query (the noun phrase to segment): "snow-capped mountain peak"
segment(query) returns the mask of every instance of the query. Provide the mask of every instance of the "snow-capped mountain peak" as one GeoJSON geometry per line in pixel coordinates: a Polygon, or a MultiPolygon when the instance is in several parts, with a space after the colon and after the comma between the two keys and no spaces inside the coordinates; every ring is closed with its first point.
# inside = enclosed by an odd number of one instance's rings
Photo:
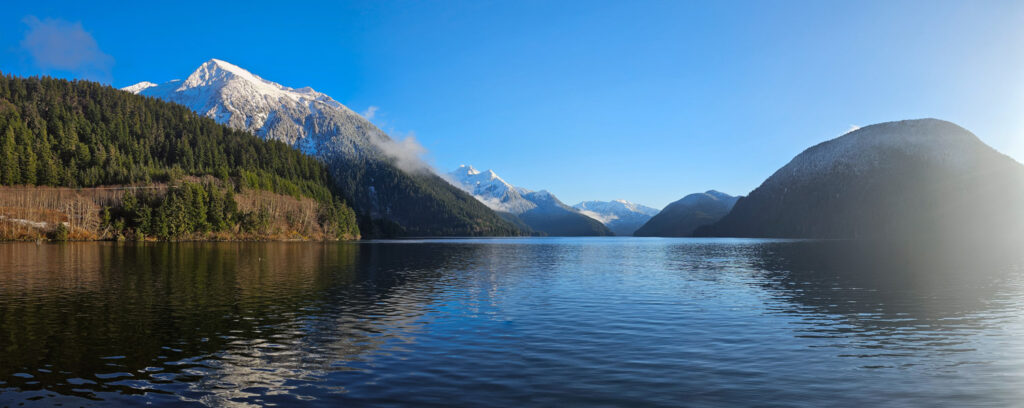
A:
{"type": "Polygon", "coordinates": [[[235,77],[253,82],[268,82],[235,65],[216,59],[212,59],[199,66],[183,83],[182,87],[189,88],[214,85],[220,83],[222,84],[235,78],[235,77]]]}
{"type": "Polygon", "coordinates": [[[501,178],[493,170],[480,171],[469,165],[462,165],[447,175],[450,182],[454,185],[468,192],[485,204],[495,210],[518,214],[532,209],[537,206],[522,197],[522,190],[508,183],[501,178]]]}
{"type": "Polygon", "coordinates": [[[535,231],[552,235],[573,236],[596,235],[611,235],[611,231],[597,221],[564,204],[553,194],[546,190],[534,191],[512,185],[501,178],[492,170],[480,171],[468,165],[462,165],[445,176],[455,186],[464,190],[489,207],[500,212],[506,212],[535,231]]]}
{"type": "Polygon", "coordinates": [[[573,208],[590,217],[606,225],[617,235],[630,235],[653,216],[657,214],[659,210],[624,200],[619,199],[610,201],[587,201],[576,204],[573,208]]]}
{"type": "Polygon", "coordinates": [[[480,171],[474,168],[473,166],[469,165],[460,165],[459,168],[454,172],[463,172],[468,175],[475,175],[480,174],[480,171]]]}
{"type": "Polygon", "coordinates": [[[217,59],[212,59],[199,66],[178,88],[178,92],[191,88],[214,87],[226,87],[230,85],[250,88],[246,90],[252,91],[260,95],[269,96],[277,98],[286,98],[296,102],[302,102],[306,100],[312,100],[342,106],[329,97],[314,90],[310,87],[290,88],[264,79],[236,65],[217,59]]]}
{"type": "Polygon", "coordinates": [[[264,79],[238,66],[219,59],[212,59],[202,64],[182,81],[174,80],[157,85],[150,82],[142,82],[122,89],[130,92],[162,99],[183,105],[198,113],[235,128],[251,131],[260,137],[282,141],[310,154],[326,154],[326,150],[347,155],[375,157],[383,155],[399,156],[393,153],[395,142],[364,118],[333,99],[308,87],[291,88],[264,79]]]}
{"type": "Polygon", "coordinates": [[[587,201],[576,204],[574,207],[582,211],[587,211],[613,215],[624,215],[630,213],[636,213],[645,214],[651,216],[657,214],[659,210],[649,207],[627,201],[623,199],[618,199],[607,202],[601,201],[587,201]]]}
{"type": "Polygon", "coordinates": [[[618,235],[629,235],[652,216],[658,213],[657,209],[635,204],[625,200],[616,200],[607,202],[589,201],[570,207],[561,202],[555,195],[546,190],[532,191],[521,187],[517,187],[507,182],[491,170],[480,171],[470,165],[463,164],[445,176],[454,185],[466,191],[494,210],[511,213],[521,217],[532,215],[537,217],[554,216],[562,217],[583,215],[604,224],[618,235]]]}

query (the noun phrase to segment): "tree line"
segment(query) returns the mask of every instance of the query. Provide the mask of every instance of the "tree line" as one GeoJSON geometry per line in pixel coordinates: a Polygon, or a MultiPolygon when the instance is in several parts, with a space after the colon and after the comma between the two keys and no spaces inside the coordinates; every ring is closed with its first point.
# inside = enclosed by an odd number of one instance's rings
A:
{"type": "Polygon", "coordinates": [[[259,230],[260,214],[237,211],[232,196],[243,189],[257,189],[297,197],[309,197],[321,204],[320,222],[340,236],[358,236],[358,227],[354,213],[323,163],[280,142],[263,140],[250,133],[232,129],[200,116],[182,106],[121,91],[93,82],[42,77],[19,78],[0,74],[0,185],[38,185],[72,187],[166,183],[172,187],[162,194],[126,194],[121,206],[105,210],[107,228],[167,239],[198,233],[232,229],[259,230]],[[198,183],[184,181],[201,177],[212,178],[218,182],[198,183]]]}

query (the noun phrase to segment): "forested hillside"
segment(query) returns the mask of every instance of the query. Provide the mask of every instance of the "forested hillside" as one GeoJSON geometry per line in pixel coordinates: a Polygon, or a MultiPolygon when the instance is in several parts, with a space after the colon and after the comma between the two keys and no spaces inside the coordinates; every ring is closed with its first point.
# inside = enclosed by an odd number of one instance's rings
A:
{"type": "MultiPolygon", "coordinates": [[[[179,105],[126,93],[97,83],[46,78],[20,78],[0,75],[0,186],[27,185],[84,188],[92,187],[159,184],[167,187],[142,195],[129,194],[130,204],[118,199],[101,211],[106,231],[122,228],[114,233],[167,239],[200,238],[211,233],[247,231],[257,237],[260,225],[273,225],[268,207],[257,201],[246,211],[237,208],[234,197],[236,193],[260,197],[252,191],[270,191],[278,202],[307,198],[316,202],[317,231],[329,231],[334,237],[347,238],[359,236],[354,212],[344,203],[345,197],[321,162],[279,142],[265,141],[249,133],[222,126],[179,105]],[[137,212],[151,211],[149,219],[137,212]]],[[[295,204],[296,215],[304,205],[295,204]]],[[[298,225],[289,220],[286,226],[298,225]]]]}
{"type": "Polygon", "coordinates": [[[430,171],[418,158],[408,156],[405,148],[367,119],[327,95],[306,87],[296,89],[266,80],[236,65],[217,59],[210,59],[182,79],[158,84],[146,82],[122,88],[126,91],[177,103],[227,126],[250,132],[264,139],[281,141],[326,163],[335,181],[344,191],[349,203],[360,215],[361,229],[368,236],[437,236],[520,235],[526,232],[430,171]]]}

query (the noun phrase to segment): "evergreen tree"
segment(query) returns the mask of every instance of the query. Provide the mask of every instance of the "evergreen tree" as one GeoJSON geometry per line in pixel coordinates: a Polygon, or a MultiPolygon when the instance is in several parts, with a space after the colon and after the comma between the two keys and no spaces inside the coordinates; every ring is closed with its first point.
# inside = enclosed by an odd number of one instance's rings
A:
{"type": "Polygon", "coordinates": [[[11,127],[7,127],[3,138],[0,142],[0,183],[7,185],[17,184],[21,179],[19,158],[15,152],[15,146],[14,131],[11,127]]]}

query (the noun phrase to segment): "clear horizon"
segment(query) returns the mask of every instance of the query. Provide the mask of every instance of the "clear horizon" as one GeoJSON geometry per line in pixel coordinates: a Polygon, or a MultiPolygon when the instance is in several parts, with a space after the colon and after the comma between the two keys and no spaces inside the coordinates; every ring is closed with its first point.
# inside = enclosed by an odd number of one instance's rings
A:
{"type": "Polygon", "coordinates": [[[802,150],[857,127],[887,121],[933,117],[953,122],[975,133],[984,142],[1019,161],[1024,155],[1022,104],[1024,100],[1024,60],[1016,52],[1024,43],[1024,5],[1011,2],[934,3],[878,2],[845,5],[789,2],[694,4],[685,3],[510,2],[392,3],[354,2],[284,10],[269,2],[238,9],[226,5],[184,4],[173,11],[149,4],[131,8],[57,3],[9,5],[3,19],[0,71],[21,76],[44,75],[95,80],[121,88],[144,80],[159,83],[184,76],[212,57],[228,61],[268,80],[293,88],[311,87],[362,113],[398,139],[412,135],[428,149],[427,160],[443,173],[467,163],[481,170],[492,169],[512,185],[549,190],[570,206],[581,201],[623,199],[657,208],[691,193],[712,189],[743,196],[802,150]]]}

